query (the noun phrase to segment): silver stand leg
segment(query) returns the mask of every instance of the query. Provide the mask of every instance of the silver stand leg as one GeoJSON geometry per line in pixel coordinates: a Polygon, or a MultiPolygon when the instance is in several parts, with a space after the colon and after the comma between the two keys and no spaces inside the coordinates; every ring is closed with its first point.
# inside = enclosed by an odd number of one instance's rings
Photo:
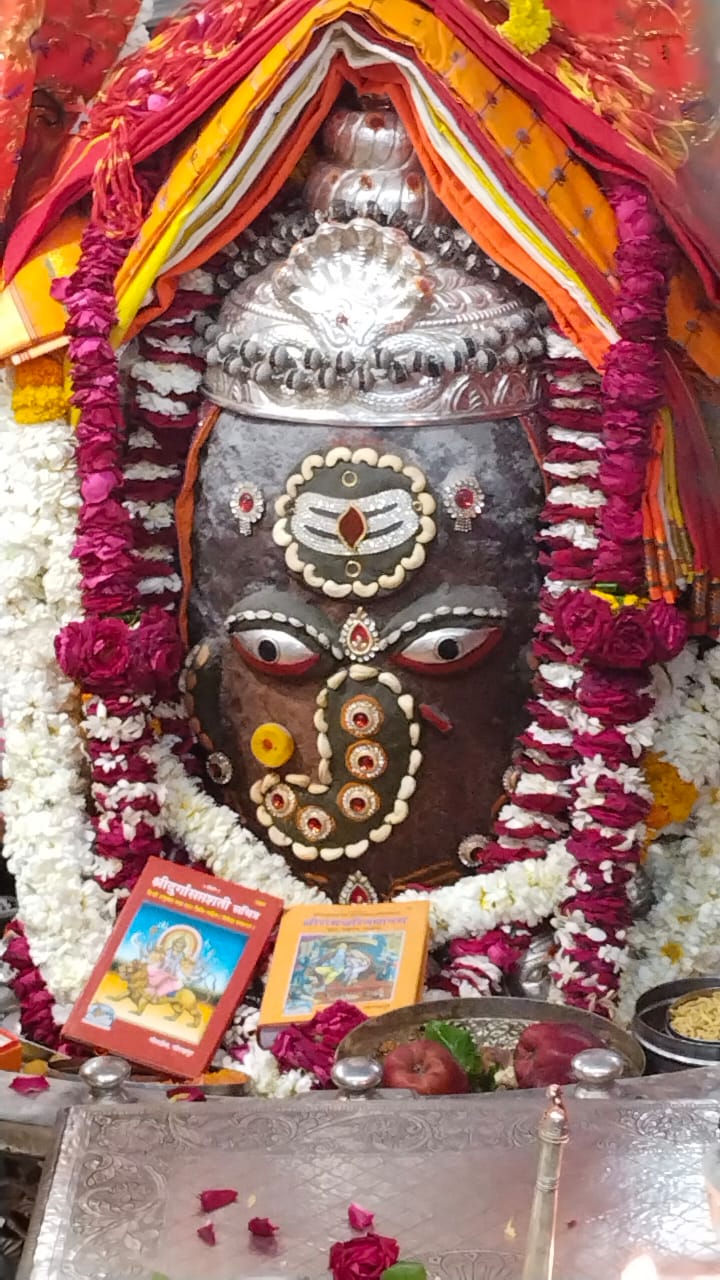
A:
{"type": "Polygon", "coordinates": [[[522,1280],[552,1280],[554,1258],[557,1199],[563,1148],[569,1137],[567,1115],[559,1087],[552,1085],[548,1091],[549,1104],[543,1115],[538,1129],[539,1149],[538,1168],[527,1238],[522,1280]]]}

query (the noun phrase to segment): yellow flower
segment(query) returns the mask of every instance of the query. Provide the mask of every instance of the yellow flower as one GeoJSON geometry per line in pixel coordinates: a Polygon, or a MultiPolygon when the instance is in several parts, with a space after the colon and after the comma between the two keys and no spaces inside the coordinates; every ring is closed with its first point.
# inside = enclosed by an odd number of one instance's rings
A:
{"type": "Polygon", "coordinates": [[[685,953],[683,948],[679,943],[670,941],[661,948],[661,952],[674,964],[678,963],[683,957],[685,953]]]}
{"type": "Polygon", "coordinates": [[[674,766],[660,756],[650,752],[645,757],[643,764],[646,780],[653,794],[653,806],[647,820],[647,827],[656,834],[671,825],[684,822],[688,819],[698,798],[698,791],[694,784],[685,781],[674,766]]]}
{"type": "Polygon", "coordinates": [[[68,394],[62,360],[52,355],[45,355],[20,363],[15,369],[12,403],[15,420],[21,424],[35,424],[66,417],[68,394]]]}
{"type": "Polygon", "coordinates": [[[592,589],[591,594],[600,599],[607,601],[615,612],[619,611],[621,608],[638,607],[644,607],[649,603],[648,599],[632,594],[617,596],[599,589],[592,589]]]}
{"type": "Polygon", "coordinates": [[[498,27],[498,31],[523,54],[529,55],[533,54],[543,47],[549,39],[552,26],[552,15],[542,0],[509,0],[509,12],[507,21],[498,27]]]}

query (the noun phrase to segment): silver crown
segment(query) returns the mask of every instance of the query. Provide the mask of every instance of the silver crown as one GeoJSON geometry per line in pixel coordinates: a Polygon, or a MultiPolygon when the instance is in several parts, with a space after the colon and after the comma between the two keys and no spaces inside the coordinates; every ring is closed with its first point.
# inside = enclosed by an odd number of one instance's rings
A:
{"type": "MultiPolygon", "coordinates": [[[[532,364],[545,354],[542,321],[522,299],[520,287],[480,255],[464,232],[450,225],[431,192],[402,125],[390,109],[373,103],[359,112],[334,112],[324,133],[331,160],[320,160],[307,181],[305,196],[321,225],[295,243],[286,256],[241,282],[226,298],[217,322],[208,329],[206,393],[216,404],[266,418],[330,424],[385,425],[515,416],[530,411],[539,399],[539,376],[532,364]],[[340,195],[345,218],[332,217],[340,195]]],[[[240,268],[245,276],[258,249],[250,245],[240,268]]]]}

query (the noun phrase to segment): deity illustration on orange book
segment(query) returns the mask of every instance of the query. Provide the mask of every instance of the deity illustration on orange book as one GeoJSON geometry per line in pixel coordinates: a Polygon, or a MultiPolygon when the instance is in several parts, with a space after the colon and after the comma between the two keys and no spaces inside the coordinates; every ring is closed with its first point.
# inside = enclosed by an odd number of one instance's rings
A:
{"type": "Polygon", "coordinates": [[[199,1043],[245,946],[246,936],[204,921],[193,924],[171,910],[146,903],[137,912],[92,997],[84,1022],[107,1029],[117,1021],[137,1025],[194,1044],[199,1043]]]}
{"type": "Polygon", "coordinates": [[[338,998],[359,1003],[370,1001],[390,1001],[393,996],[403,950],[404,932],[379,933],[374,932],[339,934],[330,937],[313,934],[300,935],[284,1010],[286,1016],[306,1014],[317,1004],[329,1004],[338,998]]]}

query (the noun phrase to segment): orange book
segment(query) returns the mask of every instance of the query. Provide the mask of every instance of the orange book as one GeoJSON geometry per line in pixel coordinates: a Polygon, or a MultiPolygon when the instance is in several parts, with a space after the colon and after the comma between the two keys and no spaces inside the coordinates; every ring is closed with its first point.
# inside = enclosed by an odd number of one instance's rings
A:
{"type": "Polygon", "coordinates": [[[156,858],[150,859],[128,900],[86,986],[63,1029],[66,1037],[125,1057],[175,1077],[195,1078],[207,1067],[253,975],[254,969],[282,911],[282,901],[266,894],[156,858]]]}
{"type": "Polygon", "coordinates": [[[424,981],[429,929],[429,903],[421,901],[376,904],[303,906],[290,908],[282,918],[261,1008],[261,1043],[267,1044],[282,1025],[310,1020],[320,1010],[340,999],[356,1005],[370,1017],[415,1003],[421,996],[424,981]]]}
{"type": "Polygon", "coordinates": [[[0,1070],[18,1072],[22,1066],[23,1054],[21,1041],[12,1033],[5,1028],[0,1028],[0,1070]]]}

